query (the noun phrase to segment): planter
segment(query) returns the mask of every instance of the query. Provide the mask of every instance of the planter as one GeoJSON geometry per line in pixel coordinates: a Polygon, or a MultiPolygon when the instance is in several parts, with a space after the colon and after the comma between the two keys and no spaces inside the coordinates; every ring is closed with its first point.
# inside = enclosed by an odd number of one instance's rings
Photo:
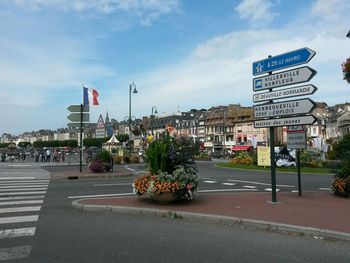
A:
{"type": "Polygon", "coordinates": [[[173,193],[168,192],[166,193],[162,193],[158,195],[156,195],[150,198],[153,200],[159,202],[166,203],[173,202],[178,200],[178,196],[177,195],[173,193]]]}

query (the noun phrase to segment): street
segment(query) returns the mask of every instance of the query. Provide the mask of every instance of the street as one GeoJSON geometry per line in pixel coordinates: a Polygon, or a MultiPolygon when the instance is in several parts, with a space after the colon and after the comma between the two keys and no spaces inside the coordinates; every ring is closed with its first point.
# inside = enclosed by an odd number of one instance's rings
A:
{"type": "MultiPolygon", "coordinates": [[[[85,212],[72,208],[71,201],[92,196],[128,195],[132,194],[131,182],[136,175],[142,174],[144,167],[140,165],[131,165],[122,168],[136,173],[132,176],[119,178],[97,178],[72,180],[49,178],[49,172],[39,168],[22,167],[10,168],[1,167],[1,189],[9,189],[4,192],[0,191],[1,199],[1,208],[23,207],[19,210],[2,210],[1,219],[3,232],[0,242],[0,261],[12,259],[16,262],[257,262],[348,262],[350,255],[348,243],[331,242],[298,236],[292,236],[231,226],[192,222],[179,219],[162,218],[102,212],[85,212]],[[2,198],[10,198],[14,201],[29,201],[34,203],[10,203],[2,198]],[[12,218],[17,216],[17,222],[6,222],[4,218],[12,218]],[[12,232],[12,237],[5,233],[12,232]]],[[[236,170],[220,168],[209,162],[198,162],[201,178],[199,194],[217,191],[268,191],[269,175],[263,172],[236,170]]],[[[331,176],[323,175],[303,175],[303,187],[308,191],[316,190],[328,187],[331,176]]],[[[278,174],[278,183],[280,191],[296,191],[296,176],[292,174],[278,174]]],[[[68,167],[45,168],[52,171],[70,169],[68,167]]]]}

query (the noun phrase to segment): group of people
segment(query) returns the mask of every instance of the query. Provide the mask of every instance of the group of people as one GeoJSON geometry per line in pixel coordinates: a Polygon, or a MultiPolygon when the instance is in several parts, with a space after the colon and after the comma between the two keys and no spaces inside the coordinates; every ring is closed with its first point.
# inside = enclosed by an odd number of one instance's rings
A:
{"type": "Polygon", "coordinates": [[[64,162],[65,160],[65,153],[54,148],[52,152],[50,149],[41,149],[39,150],[35,150],[34,152],[35,162],[51,162],[51,156],[53,162],[60,162],[60,161],[64,162]]]}

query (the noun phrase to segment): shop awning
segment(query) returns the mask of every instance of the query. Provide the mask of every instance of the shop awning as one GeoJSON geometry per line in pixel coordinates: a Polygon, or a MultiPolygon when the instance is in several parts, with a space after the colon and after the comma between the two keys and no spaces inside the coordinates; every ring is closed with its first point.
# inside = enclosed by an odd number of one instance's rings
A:
{"type": "Polygon", "coordinates": [[[234,146],[230,149],[233,151],[248,151],[252,149],[253,147],[250,145],[238,145],[234,146]]]}

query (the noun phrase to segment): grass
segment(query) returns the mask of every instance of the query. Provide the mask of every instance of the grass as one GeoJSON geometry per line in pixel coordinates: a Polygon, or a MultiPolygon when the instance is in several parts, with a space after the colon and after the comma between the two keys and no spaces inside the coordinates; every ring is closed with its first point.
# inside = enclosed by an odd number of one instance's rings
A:
{"type": "MultiPolygon", "coordinates": [[[[217,163],[216,165],[220,167],[236,169],[258,170],[264,170],[269,171],[271,167],[265,167],[254,165],[233,164],[229,163],[217,163]]],[[[326,174],[334,174],[334,170],[329,168],[322,168],[316,167],[318,168],[306,167],[301,167],[301,173],[305,173],[326,174]]],[[[278,171],[285,172],[293,172],[297,173],[297,168],[295,167],[276,167],[277,172],[278,171]]]]}

